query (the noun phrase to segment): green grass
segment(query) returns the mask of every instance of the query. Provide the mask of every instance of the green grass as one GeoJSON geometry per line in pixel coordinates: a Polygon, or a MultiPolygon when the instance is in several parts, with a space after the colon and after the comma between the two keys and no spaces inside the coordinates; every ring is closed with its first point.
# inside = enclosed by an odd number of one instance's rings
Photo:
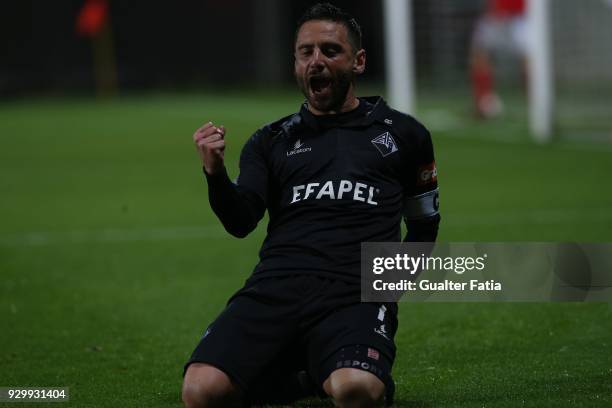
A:
{"type": "MultiPolygon", "coordinates": [[[[225,235],[208,206],[206,189],[191,140],[194,129],[209,119],[228,127],[227,161],[233,176],[241,144],[255,128],[295,110],[301,99],[295,94],[134,95],[111,103],[83,99],[23,101],[0,106],[0,386],[70,386],[72,407],[179,406],[182,366],[207,325],[223,307],[227,298],[248,277],[264,234],[264,223],[245,241],[225,235]]],[[[394,373],[398,386],[398,405],[422,407],[609,406],[612,402],[612,310],[607,304],[404,304],[401,308],[397,358],[394,373]]],[[[559,143],[545,147],[530,144],[518,111],[512,117],[483,124],[464,119],[459,124],[443,127],[436,112],[450,103],[433,99],[427,102],[422,113],[434,135],[439,171],[443,217],[439,239],[449,241],[610,241],[612,226],[612,192],[608,182],[612,171],[612,153],[608,146],[559,143]]]]}

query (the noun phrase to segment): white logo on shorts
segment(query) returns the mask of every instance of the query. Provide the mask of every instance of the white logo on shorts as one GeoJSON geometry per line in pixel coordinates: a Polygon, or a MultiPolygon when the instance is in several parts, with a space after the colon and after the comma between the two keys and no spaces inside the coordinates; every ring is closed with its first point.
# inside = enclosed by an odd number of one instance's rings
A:
{"type": "Polygon", "coordinates": [[[385,328],[385,324],[383,324],[379,327],[381,328],[374,328],[374,331],[378,334],[384,337],[385,339],[390,340],[388,336],[385,328]]]}

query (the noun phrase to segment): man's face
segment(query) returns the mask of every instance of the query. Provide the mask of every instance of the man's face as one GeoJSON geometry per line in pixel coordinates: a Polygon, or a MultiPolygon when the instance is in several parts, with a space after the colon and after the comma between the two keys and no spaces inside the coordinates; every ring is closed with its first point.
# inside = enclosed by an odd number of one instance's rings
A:
{"type": "Polygon", "coordinates": [[[298,32],[295,47],[295,76],[299,87],[306,98],[311,108],[320,113],[339,112],[347,98],[348,92],[352,90],[352,85],[356,75],[362,73],[365,68],[365,50],[353,50],[348,38],[348,30],[343,24],[324,20],[312,20],[303,24],[298,32]]]}

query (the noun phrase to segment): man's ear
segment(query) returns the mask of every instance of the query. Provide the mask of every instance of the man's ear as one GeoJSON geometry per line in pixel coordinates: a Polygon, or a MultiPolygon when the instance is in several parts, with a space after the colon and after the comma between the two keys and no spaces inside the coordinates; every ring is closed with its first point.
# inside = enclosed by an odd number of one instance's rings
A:
{"type": "Polygon", "coordinates": [[[359,49],[361,50],[357,51],[354,59],[353,70],[354,73],[359,75],[365,72],[366,62],[366,53],[364,49],[359,49]]]}

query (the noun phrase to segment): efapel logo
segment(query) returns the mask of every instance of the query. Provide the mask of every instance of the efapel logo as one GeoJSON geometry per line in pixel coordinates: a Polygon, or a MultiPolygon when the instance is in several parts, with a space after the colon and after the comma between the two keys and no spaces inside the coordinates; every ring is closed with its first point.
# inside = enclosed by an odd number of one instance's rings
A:
{"type": "Polygon", "coordinates": [[[419,167],[417,174],[417,185],[421,186],[437,182],[437,169],[434,161],[426,165],[419,167]]]}

